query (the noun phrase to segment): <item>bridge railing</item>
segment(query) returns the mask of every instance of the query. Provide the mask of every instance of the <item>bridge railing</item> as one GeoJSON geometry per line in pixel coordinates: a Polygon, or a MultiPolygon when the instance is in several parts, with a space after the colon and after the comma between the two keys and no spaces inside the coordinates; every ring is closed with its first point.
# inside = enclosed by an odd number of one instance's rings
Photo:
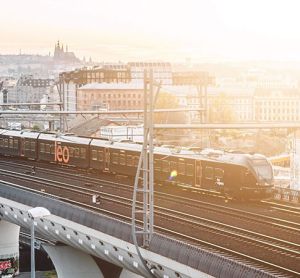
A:
{"type": "Polygon", "coordinates": [[[286,188],[275,187],[273,191],[273,198],[276,200],[281,200],[292,203],[300,204],[300,191],[286,188]]]}

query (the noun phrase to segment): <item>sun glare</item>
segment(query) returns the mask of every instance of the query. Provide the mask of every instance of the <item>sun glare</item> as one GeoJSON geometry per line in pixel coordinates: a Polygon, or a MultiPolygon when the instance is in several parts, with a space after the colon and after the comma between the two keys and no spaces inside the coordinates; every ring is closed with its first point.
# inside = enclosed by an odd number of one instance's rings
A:
{"type": "Polygon", "coordinates": [[[117,59],[127,57],[127,58],[138,57],[142,54],[149,58],[155,58],[159,59],[166,55],[168,59],[184,59],[188,57],[198,59],[213,58],[222,59],[299,59],[300,35],[298,31],[300,20],[298,13],[300,6],[300,2],[292,0],[282,1],[259,0],[247,1],[230,0],[226,1],[214,0],[210,1],[196,0],[177,1],[139,0],[121,1],[79,0],[73,1],[69,0],[59,1],[13,0],[2,3],[2,9],[10,12],[3,13],[0,19],[0,28],[2,36],[0,46],[2,52],[17,52],[21,49],[49,53],[50,42],[52,49],[53,42],[59,39],[67,41],[72,48],[82,55],[89,53],[93,56],[103,59],[106,52],[105,48],[111,49],[117,59]],[[7,42],[13,43],[7,48],[7,42]],[[28,9],[32,5],[35,9],[28,9]]]}

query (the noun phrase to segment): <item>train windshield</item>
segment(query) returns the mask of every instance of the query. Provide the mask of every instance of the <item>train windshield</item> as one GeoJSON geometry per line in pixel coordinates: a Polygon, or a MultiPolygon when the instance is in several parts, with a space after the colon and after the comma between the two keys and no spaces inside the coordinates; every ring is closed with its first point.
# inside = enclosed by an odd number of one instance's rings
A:
{"type": "Polygon", "coordinates": [[[273,178],[273,171],[271,166],[267,161],[266,159],[252,159],[252,164],[255,171],[257,175],[260,180],[269,180],[273,178]]]}

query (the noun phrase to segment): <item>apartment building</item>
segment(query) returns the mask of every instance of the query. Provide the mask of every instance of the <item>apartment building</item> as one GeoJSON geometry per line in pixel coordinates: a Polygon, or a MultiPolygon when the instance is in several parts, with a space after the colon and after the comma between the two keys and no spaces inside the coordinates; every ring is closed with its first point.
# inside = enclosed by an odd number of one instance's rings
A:
{"type": "Polygon", "coordinates": [[[253,96],[253,102],[254,120],[259,122],[290,121],[300,121],[300,93],[299,89],[276,89],[272,90],[262,89],[257,89],[253,96]]]}
{"type": "Polygon", "coordinates": [[[143,109],[143,99],[144,89],[142,85],[137,83],[90,83],[92,84],[87,84],[81,87],[77,90],[77,108],[79,111],[88,110],[96,110],[99,108],[106,108],[110,110],[124,110],[143,109]]]}

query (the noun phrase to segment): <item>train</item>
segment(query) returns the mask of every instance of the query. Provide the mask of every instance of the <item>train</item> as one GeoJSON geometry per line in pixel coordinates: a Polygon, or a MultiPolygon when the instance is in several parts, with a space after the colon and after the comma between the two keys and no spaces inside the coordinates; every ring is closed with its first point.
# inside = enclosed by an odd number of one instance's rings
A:
{"type": "MultiPolygon", "coordinates": [[[[228,197],[239,199],[261,199],[268,198],[274,185],[273,169],[269,160],[263,155],[221,151],[210,149],[189,148],[166,146],[154,147],[154,178],[156,183],[188,187],[194,190],[213,192],[228,197]]],[[[33,160],[65,165],[93,171],[100,174],[104,172],[135,177],[140,154],[143,146],[132,142],[116,142],[98,138],[81,137],[70,134],[62,134],[0,129],[0,155],[18,157],[33,160]]]]}

